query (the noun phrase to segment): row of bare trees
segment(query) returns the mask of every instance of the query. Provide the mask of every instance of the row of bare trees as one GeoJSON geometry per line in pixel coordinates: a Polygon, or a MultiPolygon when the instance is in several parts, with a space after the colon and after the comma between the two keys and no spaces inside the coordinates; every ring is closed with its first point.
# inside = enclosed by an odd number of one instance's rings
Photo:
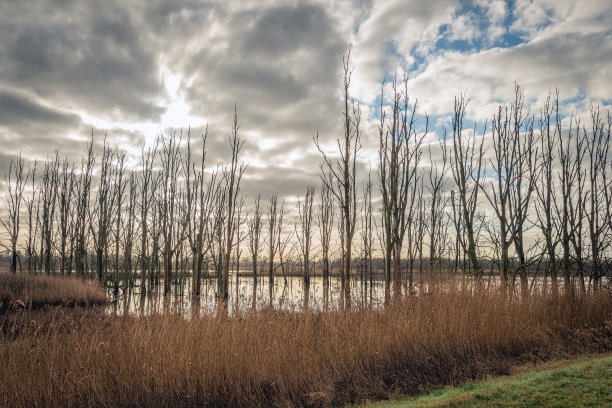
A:
{"type": "MultiPolygon", "coordinates": [[[[610,276],[612,239],[612,163],[609,159],[611,118],[592,105],[586,122],[576,115],[561,117],[558,92],[549,94],[538,114],[532,113],[521,88],[516,84],[513,103],[499,107],[488,123],[466,125],[469,100],[464,94],[455,99],[449,126],[442,128],[439,139],[430,131],[428,115],[420,114],[418,101],[409,100],[407,77],[382,84],[378,120],[378,161],[373,183],[371,174],[360,174],[361,108],[350,95],[351,72],[348,56],[344,62],[343,102],[343,133],[329,150],[316,133],[314,144],[322,154],[320,190],[310,185],[292,213],[277,193],[269,197],[267,206],[258,195],[251,206],[241,192],[241,183],[248,166],[239,158],[245,142],[241,136],[237,110],[228,137],[231,158],[227,164],[206,168],[207,129],[195,149],[190,130],[160,136],[152,146],[143,147],[138,164],[130,167],[124,151],[111,147],[105,138],[99,146],[93,136],[80,163],[72,163],[56,153],[43,162],[27,163],[21,155],[11,162],[5,180],[2,245],[9,255],[10,271],[94,277],[110,285],[117,296],[121,288],[140,287],[141,293],[162,282],[165,293],[191,276],[193,297],[200,296],[202,278],[216,278],[218,298],[229,299],[230,272],[240,269],[242,248],[247,248],[254,285],[266,270],[270,286],[279,274],[286,278],[297,267],[307,288],[313,273],[320,271],[326,283],[336,267],[342,283],[348,283],[356,272],[369,283],[379,271],[377,260],[381,260],[385,285],[399,293],[403,284],[412,290],[415,273],[466,272],[476,276],[496,273],[504,280],[517,278],[524,282],[534,273],[584,284],[587,278],[597,283],[610,276]]],[[[345,299],[350,302],[350,285],[345,284],[345,299]]]]}

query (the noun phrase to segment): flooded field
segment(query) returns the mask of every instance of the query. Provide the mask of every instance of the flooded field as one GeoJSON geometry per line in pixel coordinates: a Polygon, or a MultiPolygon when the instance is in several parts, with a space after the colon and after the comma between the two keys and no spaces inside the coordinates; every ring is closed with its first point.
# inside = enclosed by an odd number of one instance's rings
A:
{"type": "MultiPolygon", "coordinates": [[[[304,284],[302,277],[298,276],[276,277],[271,286],[268,277],[259,277],[255,285],[252,277],[242,272],[237,276],[235,272],[230,275],[230,291],[227,304],[230,314],[265,308],[298,311],[305,309],[318,310],[343,308],[346,302],[344,284],[338,276],[330,277],[327,285],[321,276],[311,277],[309,286],[304,284]]],[[[217,279],[213,278],[202,279],[200,299],[192,299],[192,278],[185,278],[172,284],[169,295],[163,295],[163,280],[158,285],[148,286],[143,294],[140,287],[140,280],[136,279],[132,287],[122,290],[115,299],[112,295],[112,289],[108,289],[109,298],[113,300],[107,308],[108,313],[119,315],[130,314],[138,316],[153,314],[173,313],[189,317],[193,313],[213,313],[219,305],[217,279]]],[[[385,281],[379,278],[372,279],[371,284],[368,279],[353,278],[350,282],[350,305],[352,309],[377,308],[383,306],[396,291],[392,283],[387,287],[385,281]]],[[[454,279],[433,280],[426,278],[415,278],[412,289],[408,289],[408,282],[404,280],[398,291],[404,295],[417,295],[432,289],[454,285],[474,288],[477,282],[486,287],[501,285],[502,280],[497,276],[488,276],[478,280],[470,276],[461,276],[454,279]]],[[[509,283],[514,286],[515,290],[527,293],[563,290],[562,280],[558,280],[556,285],[549,279],[538,277],[522,282],[518,279],[509,283]]],[[[592,291],[592,283],[586,281],[585,290],[592,291]]],[[[601,284],[605,286],[609,283],[605,279],[601,284]]],[[[582,286],[575,282],[577,290],[582,286]]]]}
{"type": "MultiPolygon", "coordinates": [[[[305,308],[320,310],[325,308],[334,309],[342,306],[344,292],[343,281],[338,277],[330,277],[327,285],[321,276],[311,277],[309,286],[304,284],[302,277],[296,276],[287,276],[286,281],[281,277],[277,277],[271,286],[267,276],[258,278],[256,285],[252,277],[233,273],[230,277],[230,291],[227,305],[231,313],[269,307],[284,310],[301,310],[305,308]]],[[[163,282],[148,288],[144,295],[141,292],[139,279],[129,290],[124,290],[115,300],[109,288],[109,297],[113,300],[108,309],[109,313],[121,315],[126,314],[144,315],[169,312],[189,316],[193,311],[213,312],[218,305],[217,282],[215,278],[203,279],[200,300],[192,300],[192,281],[189,277],[182,283],[173,283],[171,292],[166,297],[163,292],[163,282]]],[[[378,307],[385,303],[385,280],[374,279],[371,284],[366,280],[352,279],[350,283],[350,292],[351,306],[357,308],[378,307]]]]}

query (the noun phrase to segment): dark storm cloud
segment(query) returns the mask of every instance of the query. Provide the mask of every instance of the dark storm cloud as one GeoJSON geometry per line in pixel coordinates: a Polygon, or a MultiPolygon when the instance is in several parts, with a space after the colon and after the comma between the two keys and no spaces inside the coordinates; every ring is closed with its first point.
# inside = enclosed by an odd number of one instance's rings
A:
{"type": "Polygon", "coordinates": [[[267,134],[291,131],[301,131],[310,133],[319,126],[327,124],[326,118],[330,108],[334,107],[342,56],[347,46],[336,31],[334,22],[320,5],[301,4],[297,5],[248,10],[231,15],[221,24],[228,30],[216,39],[217,43],[211,47],[203,47],[191,57],[185,60],[185,73],[194,78],[192,85],[186,91],[189,101],[197,112],[213,113],[227,119],[235,101],[238,101],[242,121],[246,127],[254,127],[267,134]],[[313,109],[294,109],[300,105],[306,105],[313,109]]]}
{"type": "Polygon", "coordinates": [[[272,58],[282,58],[287,54],[297,52],[304,48],[311,49],[325,45],[329,40],[333,30],[332,23],[323,7],[309,4],[300,4],[292,7],[288,6],[274,7],[267,10],[258,17],[248,30],[245,30],[247,35],[240,39],[240,47],[242,54],[260,56],[268,60],[272,58]]]}
{"type": "Polygon", "coordinates": [[[12,157],[22,151],[26,158],[43,157],[57,148],[62,149],[62,155],[72,156],[78,152],[78,142],[68,136],[77,132],[87,133],[86,127],[79,116],[72,113],[68,113],[43,104],[31,97],[15,91],[0,88],[0,144],[4,153],[12,157]]]}
{"type": "MultiPolygon", "coordinates": [[[[5,175],[9,172],[8,171],[11,161],[15,159],[15,156],[12,154],[8,154],[0,150],[0,174],[5,175]]],[[[6,189],[6,185],[5,187],[4,183],[0,183],[0,192],[4,192],[6,189]]]]}
{"type": "Polygon", "coordinates": [[[115,119],[155,119],[163,110],[152,101],[163,92],[159,82],[153,43],[147,41],[146,28],[141,27],[137,17],[121,2],[42,2],[28,1],[24,2],[9,2],[0,7],[0,37],[4,40],[0,44],[0,81],[5,85],[28,88],[43,98],[48,98],[65,107],[115,119]]]}
{"type": "MultiPolygon", "coordinates": [[[[83,146],[74,149],[67,134],[87,136],[92,127],[97,141],[107,130],[110,143],[135,148],[143,144],[144,137],[137,131],[112,125],[113,121],[158,123],[162,110],[158,107],[167,95],[159,74],[162,67],[182,77],[178,92],[185,96],[192,113],[209,120],[208,161],[213,166],[228,159],[227,135],[231,126],[234,102],[237,102],[246,156],[259,162],[277,163],[283,161],[287,152],[305,151],[312,146],[312,133],[318,129],[325,135],[333,134],[340,126],[339,84],[342,56],[347,48],[347,42],[338,31],[338,23],[321,4],[300,3],[277,5],[189,1],[103,2],[93,0],[87,2],[67,1],[45,2],[11,2],[0,7],[0,85],[13,89],[26,88],[38,101],[24,99],[12,91],[0,96],[11,108],[3,113],[0,137],[15,150],[26,133],[28,151],[44,150],[45,143],[63,148],[77,159],[83,152],[83,146]],[[66,112],[72,110],[85,113],[90,117],[105,119],[111,125],[105,129],[97,129],[100,125],[66,112]],[[277,140],[276,147],[261,150],[259,137],[277,140]],[[48,124],[54,130],[41,134],[37,122],[48,124]]],[[[305,162],[305,169],[290,175],[287,171],[276,173],[277,190],[301,191],[317,169],[312,159],[305,162]],[[302,180],[304,186],[295,189],[296,180],[302,180]]],[[[255,180],[262,179],[263,169],[253,166],[249,170],[255,180]]],[[[194,129],[197,138],[203,129],[194,129]]]]}
{"type": "Polygon", "coordinates": [[[74,114],[61,112],[46,106],[41,105],[26,96],[16,92],[8,90],[0,89],[0,123],[2,126],[29,125],[40,123],[46,126],[77,127],[80,122],[80,117],[74,114]]]}
{"type": "Polygon", "coordinates": [[[244,195],[248,197],[254,197],[261,193],[261,197],[267,199],[272,195],[278,193],[280,198],[290,198],[303,195],[308,185],[317,184],[318,179],[318,175],[311,172],[311,166],[304,168],[297,166],[293,166],[290,168],[271,165],[264,167],[250,167],[248,176],[243,181],[241,190],[244,195]]]}

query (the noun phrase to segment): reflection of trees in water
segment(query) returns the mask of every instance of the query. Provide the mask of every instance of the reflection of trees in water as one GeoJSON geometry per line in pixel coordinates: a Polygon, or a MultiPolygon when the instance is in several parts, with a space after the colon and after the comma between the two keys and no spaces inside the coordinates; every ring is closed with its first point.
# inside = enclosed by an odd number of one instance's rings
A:
{"type": "MultiPolygon", "coordinates": [[[[137,284],[133,290],[126,291],[107,308],[109,313],[120,315],[130,314],[139,315],[170,313],[186,316],[197,316],[218,311],[220,306],[231,314],[245,313],[250,310],[258,310],[269,308],[292,311],[307,310],[331,310],[345,308],[344,295],[346,290],[343,285],[343,280],[338,277],[331,277],[327,284],[321,275],[312,277],[310,283],[305,285],[302,276],[288,276],[286,285],[282,280],[271,284],[266,277],[260,277],[258,283],[254,285],[251,276],[239,277],[236,284],[236,276],[232,275],[229,282],[237,289],[231,293],[227,302],[219,300],[217,292],[218,287],[214,279],[207,279],[202,284],[202,295],[198,298],[193,298],[189,295],[191,282],[187,279],[182,287],[173,285],[173,290],[165,296],[162,287],[154,287],[142,295],[137,284]]],[[[402,296],[421,296],[433,290],[444,290],[453,287],[465,289],[479,285],[489,288],[506,285],[510,291],[516,294],[541,293],[560,293],[566,287],[546,277],[529,278],[526,286],[521,279],[506,284],[499,276],[491,276],[480,279],[467,276],[434,280],[419,277],[418,282],[411,291],[404,282],[399,289],[402,296]]],[[[367,279],[351,279],[350,286],[352,303],[351,308],[358,310],[382,307],[385,303],[386,284],[384,279],[374,279],[371,284],[367,279]]],[[[590,285],[585,289],[593,290],[596,286],[590,285]]],[[[582,286],[576,280],[575,287],[582,286]]]]}

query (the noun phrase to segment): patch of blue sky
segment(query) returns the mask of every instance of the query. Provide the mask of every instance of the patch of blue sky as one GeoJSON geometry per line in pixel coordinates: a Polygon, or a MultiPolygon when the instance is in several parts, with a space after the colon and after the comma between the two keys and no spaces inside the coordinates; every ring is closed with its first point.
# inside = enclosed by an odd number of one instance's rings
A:
{"type": "MultiPolygon", "coordinates": [[[[381,96],[382,95],[378,94],[375,99],[374,103],[372,106],[372,117],[376,119],[376,120],[380,120],[381,116],[380,108],[381,102],[381,96]]],[[[388,101],[383,101],[383,108],[384,110],[384,106],[388,105],[388,101]]]]}
{"type": "Polygon", "coordinates": [[[573,104],[580,103],[584,102],[587,97],[586,89],[582,88],[578,88],[578,93],[574,96],[570,98],[563,98],[563,95],[560,95],[561,99],[560,103],[565,104],[573,104]]]}
{"type": "MultiPolygon", "coordinates": [[[[447,141],[452,141],[452,112],[439,115],[429,115],[429,132],[435,134],[438,140],[443,140],[446,131],[446,137],[447,141]]],[[[485,126],[483,122],[475,121],[465,117],[463,123],[463,134],[467,137],[473,134],[478,138],[482,137],[485,126]]],[[[449,109],[452,109],[452,101],[449,104],[449,109]]],[[[486,128],[487,133],[490,131],[489,127],[486,128]]]]}
{"type": "Polygon", "coordinates": [[[569,118],[577,112],[583,111],[587,110],[588,106],[590,100],[585,89],[583,88],[579,88],[578,93],[574,96],[570,98],[563,98],[563,95],[560,95],[559,106],[560,106],[559,115],[561,120],[565,120],[569,118]]]}
{"type": "Polygon", "coordinates": [[[407,72],[419,72],[425,68],[429,60],[425,54],[417,51],[417,47],[415,45],[411,51],[411,55],[413,59],[413,62],[411,66],[407,68],[407,72]]]}
{"type": "MultiPolygon", "coordinates": [[[[506,13],[501,23],[503,30],[502,34],[491,38],[487,35],[494,24],[487,15],[487,10],[483,7],[471,1],[464,0],[461,7],[455,13],[455,19],[461,16],[467,15],[471,24],[475,25],[477,35],[475,38],[463,39],[451,39],[451,25],[444,25],[439,28],[439,38],[436,44],[437,52],[448,50],[463,52],[476,52],[498,47],[508,48],[522,44],[528,41],[527,36],[520,32],[511,29],[511,26],[516,22],[517,16],[513,13],[515,1],[511,0],[506,2],[506,13]]],[[[539,30],[551,24],[550,12],[546,11],[548,18],[535,28],[539,30]]]]}
{"type": "MultiPolygon", "coordinates": [[[[403,67],[406,71],[415,74],[426,69],[428,62],[434,57],[448,51],[452,51],[464,53],[471,53],[499,47],[506,48],[514,47],[527,42],[527,39],[509,29],[516,19],[511,11],[507,12],[503,21],[503,33],[492,40],[488,34],[493,24],[487,16],[484,8],[469,1],[463,1],[461,6],[454,15],[455,19],[466,14],[472,24],[476,24],[476,36],[464,39],[454,39],[451,26],[447,24],[440,26],[436,43],[429,53],[420,52],[418,44],[414,46],[410,52],[412,63],[409,67],[403,67]]],[[[388,44],[386,51],[392,55],[396,55],[397,51],[392,44],[388,44]]],[[[514,1],[507,1],[507,9],[512,10],[514,1]]]]}

